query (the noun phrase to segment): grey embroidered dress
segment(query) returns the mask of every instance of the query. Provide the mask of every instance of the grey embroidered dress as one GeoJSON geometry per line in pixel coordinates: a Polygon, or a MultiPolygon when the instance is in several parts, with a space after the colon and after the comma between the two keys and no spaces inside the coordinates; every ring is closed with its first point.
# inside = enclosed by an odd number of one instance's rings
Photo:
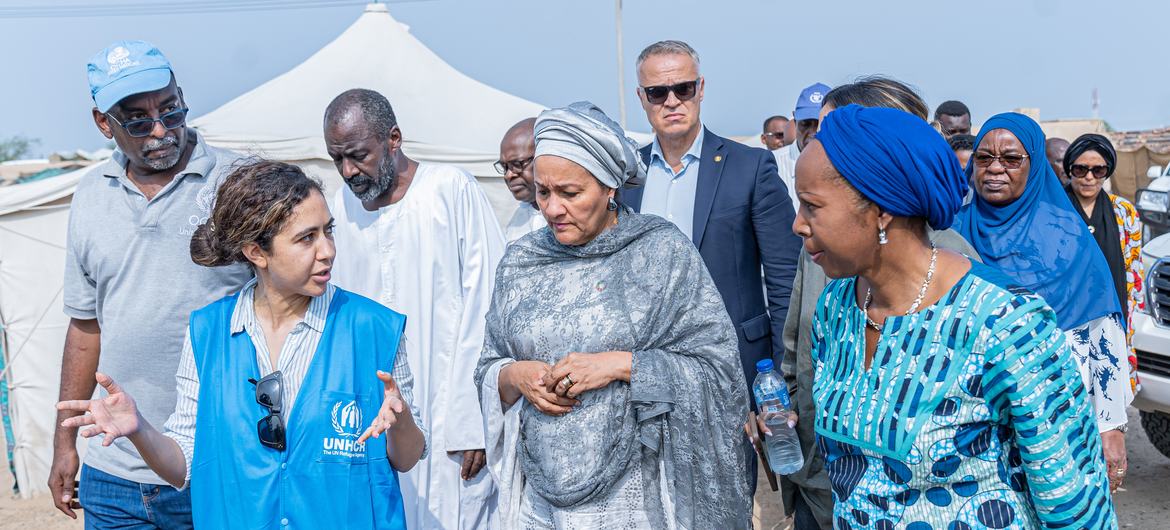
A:
{"type": "Polygon", "coordinates": [[[693,244],[668,221],[622,209],[618,224],[583,246],[560,245],[547,226],[511,244],[498,270],[482,355],[476,372],[487,431],[488,465],[499,484],[501,517],[505,528],[748,528],[751,509],[741,431],[748,410],[747,390],[741,374],[735,332],[713,282],[693,244]],[[631,382],[618,382],[580,395],[581,404],[563,416],[546,416],[522,398],[507,409],[499,398],[499,370],[515,361],[540,361],[553,365],[570,352],[633,351],[631,382]]]}

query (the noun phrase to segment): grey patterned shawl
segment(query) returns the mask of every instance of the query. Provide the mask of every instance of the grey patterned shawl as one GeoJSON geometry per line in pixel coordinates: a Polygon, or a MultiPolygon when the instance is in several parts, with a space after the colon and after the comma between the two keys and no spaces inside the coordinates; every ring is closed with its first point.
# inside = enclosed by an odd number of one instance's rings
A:
{"type": "MultiPolygon", "coordinates": [[[[674,516],[680,528],[748,528],[751,510],[742,429],[748,411],[747,390],[742,376],[735,332],[721,298],[696,248],[674,225],[658,217],[621,210],[618,224],[587,244],[575,247],[559,244],[548,228],[529,234],[509,247],[498,269],[483,351],[474,377],[481,388],[487,370],[502,359],[535,360],[553,364],[570,352],[633,351],[631,383],[617,382],[579,396],[583,403],[562,417],[546,416],[530,405],[521,410],[519,462],[528,485],[555,507],[578,506],[600,498],[635,464],[664,461],[666,484],[674,504],[674,516]]],[[[647,478],[646,491],[652,491],[653,476],[647,478]]]]}

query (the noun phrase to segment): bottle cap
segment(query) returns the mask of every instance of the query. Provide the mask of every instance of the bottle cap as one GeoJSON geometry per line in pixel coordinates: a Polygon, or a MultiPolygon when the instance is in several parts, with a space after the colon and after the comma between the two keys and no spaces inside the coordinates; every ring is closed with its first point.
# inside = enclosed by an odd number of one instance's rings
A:
{"type": "Polygon", "coordinates": [[[760,373],[764,373],[772,371],[774,368],[774,362],[770,359],[764,359],[757,362],[756,365],[757,371],[760,373]]]}

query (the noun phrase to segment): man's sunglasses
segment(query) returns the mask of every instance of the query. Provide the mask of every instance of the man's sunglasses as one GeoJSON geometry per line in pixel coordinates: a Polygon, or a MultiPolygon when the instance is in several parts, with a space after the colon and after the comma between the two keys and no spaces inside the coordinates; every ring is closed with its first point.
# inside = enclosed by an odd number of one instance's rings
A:
{"type": "Polygon", "coordinates": [[[108,117],[118,124],[132,137],[138,138],[150,135],[154,128],[154,122],[160,122],[166,130],[171,130],[180,127],[185,123],[185,118],[189,110],[186,108],[182,108],[163,114],[156,119],[147,118],[131,120],[124,123],[120,121],[111,114],[106,113],[108,117]]]}
{"type": "Polygon", "coordinates": [[[977,167],[986,168],[991,166],[994,161],[998,160],[1005,169],[1019,169],[1022,165],[1024,160],[1029,157],[1027,155],[1015,154],[993,155],[985,153],[977,153],[973,158],[974,162],[977,167]]]}
{"type": "Polygon", "coordinates": [[[526,167],[533,162],[534,158],[531,157],[526,159],[520,160],[505,161],[501,160],[494,163],[493,166],[500,175],[506,175],[510,171],[517,174],[523,172],[526,167]]]}
{"type": "Polygon", "coordinates": [[[281,371],[277,370],[257,381],[251,378],[247,380],[255,386],[255,398],[258,403],[268,409],[268,415],[257,423],[257,429],[259,440],[264,446],[283,451],[286,446],[286,438],[285,425],[281,415],[283,382],[281,371]]]}
{"type": "Polygon", "coordinates": [[[784,139],[784,132],[767,132],[763,135],[769,138],[781,139],[780,140],[784,139]]]}
{"type": "Polygon", "coordinates": [[[652,104],[661,104],[666,101],[670,93],[674,93],[677,98],[681,101],[687,101],[691,99],[696,95],[699,79],[672,85],[665,85],[642,87],[641,88],[646,97],[647,101],[652,104]]]}
{"type": "Polygon", "coordinates": [[[1091,172],[1094,177],[1099,181],[1108,177],[1109,168],[1105,165],[1090,166],[1081,164],[1073,164],[1070,169],[1072,176],[1076,178],[1084,178],[1091,172]]]}

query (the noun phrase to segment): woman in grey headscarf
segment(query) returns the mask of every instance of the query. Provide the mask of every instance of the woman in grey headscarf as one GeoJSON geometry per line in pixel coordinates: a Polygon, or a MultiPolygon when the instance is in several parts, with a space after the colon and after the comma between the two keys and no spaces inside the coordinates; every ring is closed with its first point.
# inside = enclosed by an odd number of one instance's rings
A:
{"type": "Polygon", "coordinates": [[[476,373],[487,432],[488,466],[501,489],[500,512],[504,528],[749,528],[750,505],[741,427],[748,411],[747,390],[741,375],[735,331],[713,282],[693,244],[674,225],[658,217],[634,213],[616,202],[616,189],[640,182],[645,170],[621,128],[589,102],[543,112],[536,122],[535,182],[540,210],[550,225],[511,244],[498,269],[483,351],[476,373]]]}

